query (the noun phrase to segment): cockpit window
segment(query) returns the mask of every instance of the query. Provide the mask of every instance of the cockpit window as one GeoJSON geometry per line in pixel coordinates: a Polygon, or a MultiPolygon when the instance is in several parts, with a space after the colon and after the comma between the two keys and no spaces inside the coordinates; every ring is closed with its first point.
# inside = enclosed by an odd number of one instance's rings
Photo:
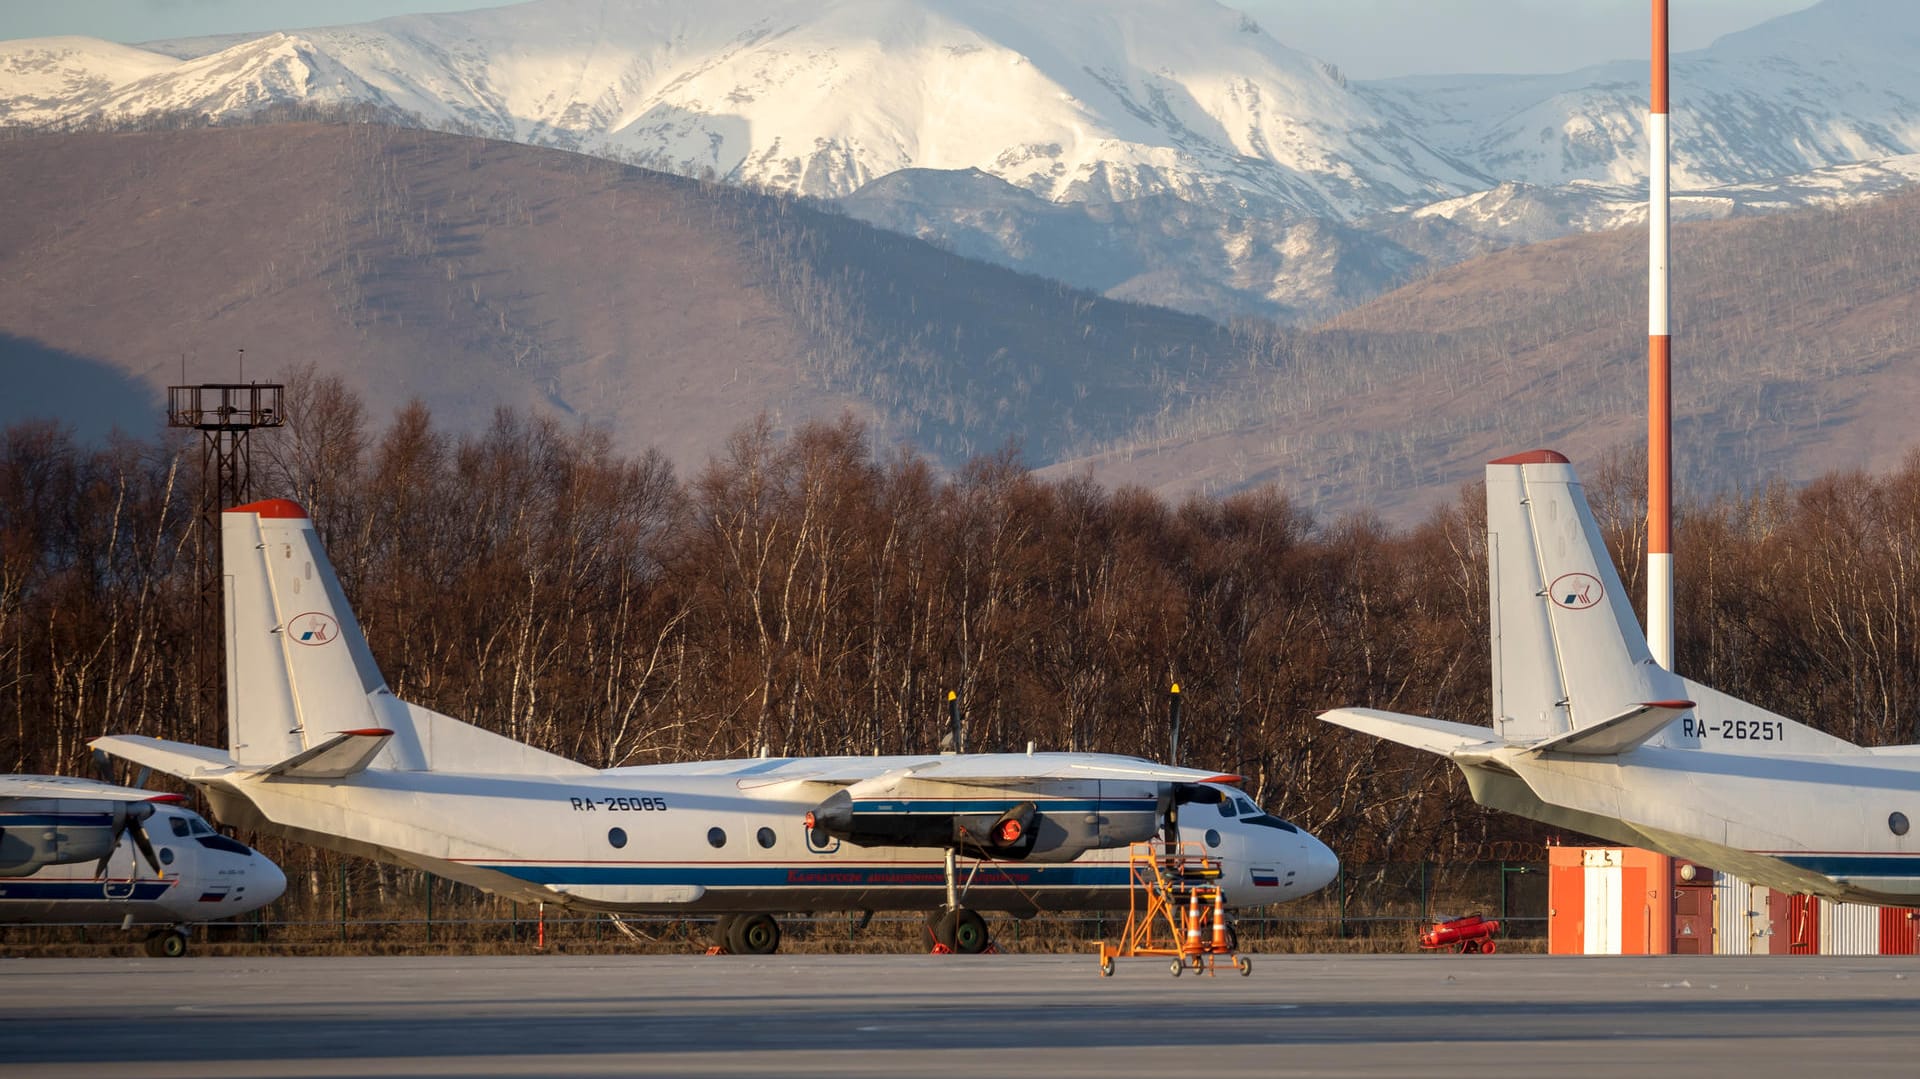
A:
{"type": "Polygon", "coordinates": [[[210,826],[203,820],[197,817],[190,818],[191,833],[197,836],[201,836],[214,834],[210,826]]]}
{"type": "Polygon", "coordinates": [[[1254,804],[1248,799],[1244,797],[1240,797],[1236,799],[1242,813],[1251,816],[1255,816],[1260,815],[1260,812],[1254,804]]]}
{"type": "Polygon", "coordinates": [[[1285,820],[1269,815],[1262,814],[1255,816],[1245,816],[1241,818],[1243,823],[1272,828],[1291,833],[1298,833],[1298,828],[1285,820]]]}
{"type": "Polygon", "coordinates": [[[1219,806],[1219,811],[1222,816],[1231,818],[1237,815],[1240,810],[1232,800],[1223,800],[1219,806]]]}
{"type": "Polygon", "coordinates": [[[168,819],[173,836],[185,838],[190,835],[189,825],[185,818],[175,816],[168,819]]]}

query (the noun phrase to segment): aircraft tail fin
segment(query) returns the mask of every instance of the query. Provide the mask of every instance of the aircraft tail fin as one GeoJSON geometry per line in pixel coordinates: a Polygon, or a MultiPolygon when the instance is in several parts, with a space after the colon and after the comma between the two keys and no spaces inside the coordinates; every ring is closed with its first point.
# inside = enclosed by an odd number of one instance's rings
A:
{"type": "MultiPolygon", "coordinates": [[[[1494,726],[1506,740],[1519,743],[1542,743],[1635,714],[1635,730],[1665,713],[1644,711],[1647,702],[1683,702],[1689,700],[1683,681],[1654,662],[1623,585],[1606,550],[1584,492],[1567,458],[1551,451],[1534,451],[1492,461],[1486,468],[1494,726]]],[[[1596,752],[1605,741],[1591,741],[1587,752],[1596,752]]],[[[1638,736],[1641,741],[1659,731],[1657,727],[1638,736]]]]}
{"type": "Polygon", "coordinates": [[[226,606],[229,748],[233,762],[244,769],[278,775],[341,778],[371,766],[407,770],[562,773],[591,771],[584,766],[398,699],[389,690],[308,515],[293,501],[275,499],[232,508],[223,514],[222,540],[226,606]]]}

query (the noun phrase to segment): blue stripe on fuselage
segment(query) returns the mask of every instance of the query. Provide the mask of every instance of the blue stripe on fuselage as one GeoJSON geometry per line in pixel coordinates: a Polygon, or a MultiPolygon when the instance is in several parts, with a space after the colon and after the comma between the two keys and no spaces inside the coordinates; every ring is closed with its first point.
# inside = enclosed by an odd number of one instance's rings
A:
{"type": "MultiPolygon", "coordinates": [[[[843,887],[924,887],[945,885],[944,869],[936,863],[922,865],[868,866],[805,863],[761,866],[678,865],[674,866],[575,865],[478,865],[482,868],[540,885],[697,885],[710,888],[788,887],[820,886],[843,887]]],[[[1085,866],[995,863],[983,867],[975,887],[1022,885],[1066,887],[1124,887],[1130,883],[1130,868],[1124,863],[1085,866]]]]}
{"type": "Polygon", "coordinates": [[[1823,854],[1778,854],[1772,855],[1789,864],[1834,878],[1920,878],[1920,856],[1911,855],[1823,854]]]}
{"type": "Polygon", "coordinates": [[[0,828],[61,826],[68,827],[112,827],[113,821],[111,814],[97,813],[0,813],[0,828]]]}
{"type": "Polygon", "coordinates": [[[99,900],[103,899],[151,901],[160,898],[174,883],[169,880],[160,880],[133,882],[131,894],[119,894],[118,889],[127,887],[128,881],[95,880],[30,880],[0,880],[0,902],[12,900],[99,900]],[[116,890],[111,894],[106,890],[111,887],[116,890]]]}

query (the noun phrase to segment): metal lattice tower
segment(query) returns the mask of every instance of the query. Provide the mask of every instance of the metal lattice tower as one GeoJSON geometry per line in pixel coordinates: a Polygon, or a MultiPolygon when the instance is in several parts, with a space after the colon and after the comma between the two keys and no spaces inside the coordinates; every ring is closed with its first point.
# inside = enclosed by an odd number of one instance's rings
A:
{"type": "Polygon", "coordinates": [[[250,433],[257,429],[283,426],[283,384],[209,384],[169,386],[168,427],[201,430],[201,482],[193,550],[198,605],[191,664],[196,709],[186,720],[195,744],[220,745],[226,742],[222,693],[223,629],[222,577],[218,547],[222,511],[251,501],[250,433]]]}

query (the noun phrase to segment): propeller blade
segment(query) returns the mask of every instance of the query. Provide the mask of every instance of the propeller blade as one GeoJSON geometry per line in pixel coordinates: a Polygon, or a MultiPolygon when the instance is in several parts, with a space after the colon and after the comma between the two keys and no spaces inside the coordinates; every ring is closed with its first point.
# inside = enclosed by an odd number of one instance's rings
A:
{"type": "Polygon", "coordinates": [[[119,785],[114,781],[111,758],[105,751],[95,749],[90,756],[91,764],[98,778],[104,783],[111,785],[119,785]]]}
{"type": "Polygon", "coordinates": [[[140,821],[129,818],[126,830],[133,838],[138,849],[158,877],[164,877],[164,871],[140,821]]]}
{"type": "Polygon", "coordinates": [[[98,879],[104,879],[112,857],[117,851],[121,837],[125,834],[131,820],[131,806],[124,804],[115,804],[112,810],[113,824],[113,833],[106,851],[97,862],[94,877],[98,879]]]}

